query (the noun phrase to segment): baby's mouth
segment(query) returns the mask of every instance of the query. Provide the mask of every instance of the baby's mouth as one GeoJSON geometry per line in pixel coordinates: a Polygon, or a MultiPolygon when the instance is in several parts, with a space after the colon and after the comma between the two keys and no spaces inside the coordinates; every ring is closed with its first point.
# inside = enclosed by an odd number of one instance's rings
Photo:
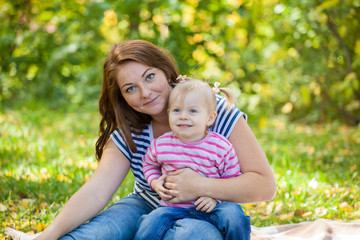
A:
{"type": "Polygon", "coordinates": [[[178,124],[177,126],[181,128],[189,128],[193,126],[189,124],[188,124],[178,124]]]}

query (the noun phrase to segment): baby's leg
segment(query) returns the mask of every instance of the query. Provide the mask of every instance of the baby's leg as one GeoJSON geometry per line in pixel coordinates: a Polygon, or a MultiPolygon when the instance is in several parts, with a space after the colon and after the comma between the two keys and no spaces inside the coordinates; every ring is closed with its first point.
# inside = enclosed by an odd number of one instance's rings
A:
{"type": "Polygon", "coordinates": [[[250,221],[250,217],[246,216],[240,205],[235,203],[229,202],[224,202],[219,204],[218,204],[212,212],[210,217],[212,224],[218,227],[219,230],[225,235],[225,239],[233,239],[246,240],[250,240],[251,228],[250,221]]]}
{"type": "Polygon", "coordinates": [[[187,209],[175,207],[159,207],[151,212],[150,214],[142,216],[139,221],[138,228],[134,240],[152,239],[150,240],[162,239],[168,229],[172,227],[176,220],[188,217],[187,209]]]}
{"type": "Polygon", "coordinates": [[[208,240],[223,240],[223,236],[216,227],[212,224],[204,220],[186,218],[188,219],[183,219],[177,220],[172,228],[167,231],[163,239],[166,240],[181,240],[185,239],[208,240]]]}

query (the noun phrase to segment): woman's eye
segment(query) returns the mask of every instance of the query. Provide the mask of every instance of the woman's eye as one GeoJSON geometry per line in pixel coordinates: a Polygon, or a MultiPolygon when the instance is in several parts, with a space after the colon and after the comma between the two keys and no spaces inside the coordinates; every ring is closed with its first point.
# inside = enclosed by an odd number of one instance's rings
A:
{"type": "Polygon", "coordinates": [[[146,80],[150,80],[154,78],[155,74],[151,73],[153,74],[149,74],[146,78],[146,80]]]}
{"type": "Polygon", "coordinates": [[[126,89],[126,93],[130,93],[136,89],[134,88],[136,87],[132,86],[126,89]]]}

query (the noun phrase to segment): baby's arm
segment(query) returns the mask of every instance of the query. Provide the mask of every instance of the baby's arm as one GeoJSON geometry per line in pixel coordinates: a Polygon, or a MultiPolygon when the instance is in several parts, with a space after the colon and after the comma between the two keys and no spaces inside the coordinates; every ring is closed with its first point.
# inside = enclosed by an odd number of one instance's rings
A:
{"type": "Polygon", "coordinates": [[[201,211],[208,212],[208,213],[212,211],[216,206],[218,203],[219,202],[215,199],[208,197],[199,197],[195,203],[194,203],[196,207],[196,210],[201,211]]]}
{"type": "Polygon", "coordinates": [[[161,165],[158,161],[157,159],[156,146],[155,148],[156,143],[156,139],[152,141],[152,142],[143,158],[143,172],[146,179],[152,189],[156,191],[161,198],[166,201],[171,200],[172,196],[168,194],[170,192],[164,187],[165,179],[168,176],[165,174],[162,175],[161,169],[161,165]]]}

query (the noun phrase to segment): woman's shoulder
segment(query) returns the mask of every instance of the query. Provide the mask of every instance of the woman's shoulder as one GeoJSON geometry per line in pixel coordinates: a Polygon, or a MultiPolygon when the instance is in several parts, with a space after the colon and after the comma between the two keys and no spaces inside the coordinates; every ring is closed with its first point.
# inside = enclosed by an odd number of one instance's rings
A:
{"type": "Polygon", "coordinates": [[[244,117],[246,120],[246,114],[238,109],[233,103],[229,108],[226,98],[219,95],[216,95],[217,105],[216,107],[217,117],[214,123],[210,128],[210,130],[218,133],[224,136],[228,139],[237,121],[240,117],[244,117]]]}
{"type": "MultiPolygon", "coordinates": [[[[131,136],[138,150],[143,148],[147,148],[151,141],[151,134],[148,126],[147,126],[138,134],[131,133],[131,136]]],[[[110,137],[122,152],[126,152],[130,154],[132,152],[131,151],[124,137],[119,128],[116,128],[110,135],[110,137]]]]}

